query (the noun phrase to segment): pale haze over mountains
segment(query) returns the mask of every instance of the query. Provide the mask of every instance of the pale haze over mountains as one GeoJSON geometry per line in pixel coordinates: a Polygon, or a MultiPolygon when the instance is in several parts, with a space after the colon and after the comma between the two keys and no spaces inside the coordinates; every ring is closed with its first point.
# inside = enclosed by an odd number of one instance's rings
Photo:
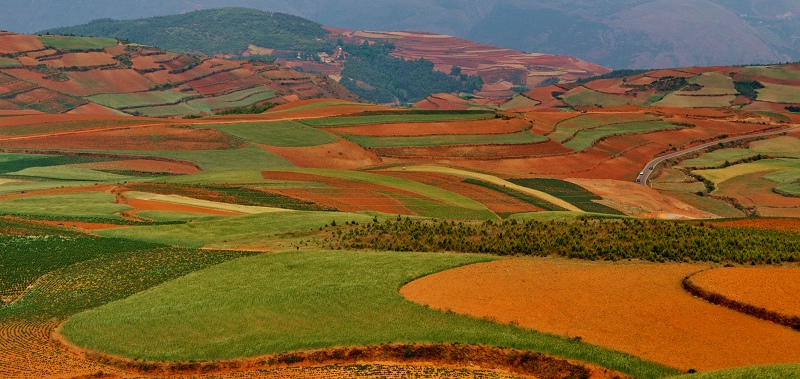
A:
{"type": "Polygon", "coordinates": [[[352,29],[391,30],[419,30],[447,34],[518,50],[573,56],[616,69],[771,63],[800,60],[800,1],[794,0],[451,0],[139,0],[73,0],[61,2],[46,0],[5,0],[0,18],[0,28],[15,32],[34,33],[43,29],[80,24],[99,18],[131,19],[227,6],[241,6],[298,15],[329,26],[352,29]]]}

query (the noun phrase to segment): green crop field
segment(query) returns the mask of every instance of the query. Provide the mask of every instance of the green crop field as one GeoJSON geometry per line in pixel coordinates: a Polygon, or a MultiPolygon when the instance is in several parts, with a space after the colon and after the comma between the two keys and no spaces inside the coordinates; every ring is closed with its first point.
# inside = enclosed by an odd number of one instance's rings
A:
{"type": "Polygon", "coordinates": [[[522,95],[515,95],[513,98],[502,106],[503,109],[512,109],[517,108],[532,107],[540,104],[540,102],[526,97],[522,95]]]}
{"type": "Polygon", "coordinates": [[[613,118],[609,118],[610,115],[598,114],[590,114],[572,118],[562,121],[557,124],[554,132],[548,135],[548,137],[559,142],[562,142],[574,136],[579,131],[587,129],[591,129],[610,124],[622,124],[635,122],[652,121],[659,121],[659,118],[651,115],[643,114],[613,114],[613,118]]]}
{"type": "Polygon", "coordinates": [[[276,121],[274,122],[246,123],[222,124],[209,124],[197,125],[194,127],[203,128],[212,128],[232,136],[248,141],[273,146],[292,147],[315,146],[337,142],[338,138],[333,135],[293,121],[276,121]]]}
{"type": "Polygon", "coordinates": [[[765,88],[756,90],[758,94],[757,100],[776,103],[796,103],[800,97],[800,90],[797,86],[768,83],[762,83],[765,88]]]}
{"type": "Polygon", "coordinates": [[[604,94],[586,89],[582,91],[571,94],[569,93],[563,96],[564,101],[568,104],[574,106],[596,106],[611,107],[637,103],[634,99],[622,96],[604,94]]]}
{"type": "Polygon", "coordinates": [[[205,171],[194,174],[160,178],[152,180],[154,182],[193,185],[222,184],[239,184],[243,185],[258,184],[264,184],[277,183],[274,181],[265,179],[261,171],[257,170],[234,170],[212,171],[205,171]]]}
{"type": "Polygon", "coordinates": [[[681,93],[672,93],[667,95],[660,101],[654,104],[656,106],[678,107],[689,108],[695,108],[706,107],[710,108],[717,107],[729,107],[736,96],[734,95],[724,95],[702,96],[688,95],[692,92],[683,92],[681,93]]]}
{"type": "Polygon", "coordinates": [[[128,119],[94,120],[66,121],[52,122],[46,123],[21,125],[0,127],[0,136],[17,136],[43,134],[80,130],[95,129],[100,129],[109,127],[135,125],[149,124],[158,123],[148,120],[146,121],[130,118],[128,119]]]}
{"type": "Polygon", "coordinates": [[[152,106],[136,108],[126,109],[126,112],[133,114],[149,117],[167,117],[171,116],[194,115],[202,112],[201,110],[191,106],[186,103],[177,103],[179,104],[172,105],[152,106]]]}
{"type": "Polygon", "coordinates": [[[390,342],[453,342],[492,345],[544,352],[597,364],[644,378],[663,377],[677,372],[626,355],[570,340],[462,316],[431,310],[404,300],[396,291],[401,285],[415,278],[461,265],[492,260],[486,256],[445,254],[332,252],[291,252],[252,257],[221,264],[125,299],[74,316],[65,323],[61,332],[71,341],[85,347],[142,360],[175,361],[231,359],[274,353],[339,346],[375,345],[390,342]]]}
{"type": "Polygon", "coordinates": [[[163,211],[154,210],[150,211],[140,211],[136,213],[136,216],[158,222],[180,222],[203,221],[211,221],[225,218],[225,216],[216,216],[200,213],[183,212],[163,211]]]}
{"type": "Polygon", "coordinates": [[[516,199],[535,206],[549,212],[560,212],[565,210],[558,206],[544,200],[510,188],[504,185],[500,185],[477,179],[468,178],[463,181],[466,183],[476,185],[483,187],[488,188],[516,199]]]}
{"type": "Polygon", "coordinates": [[[563,145],[577,151],[581,151],[590,147],[596,142],[602,139],[622,134],[629,134],[646,133],[658,131],[683,128],[681,126],[662,121],[647,121],[645,122],[636,122],[621,124],[613,124],[587,130],[577,132],[573,138],[563,143],[563,145]]]}
{"type": "Polygon", "coordinates": [[[699,170],[693,171],[693,173],[700,175],[717,185],[725,181],[739,176],[761,172],[781,171],[785,170],[800,169],[800,160],[787,158],[778,158],[776,159],[767,159],[754,162],[734,165],[729,167],[717,169],[699,170]]]}
{"type": "Polygon", "coordinates": [[[384,193],[398,200],[406,207],[413,212],[420,216],[425,217],[444,219],[481,220],[492,219],[496,219],[499,217],[488,210],[482,210],[470,209],[441,203],[426,199],[392,193],[384,193]]]}
{"type": "Polygon", "coordinates": [[[215,150],[199,151],[162,151],[155,153],[150,151],[130,152],[147,156],[158,156],[179,159],[194,162],[200,165],[203,170],[214,171],[241,170],[261,169],[263,170],[295,167],[292,163],[281,157],[268,152],[254,145],[251,145],[246,147],[238,149],[215,150]]]}
{"type": "Polygon", "coordinates": [[[108,219],[121,218],[113,213],[133,209],[129,206],[115,203],[115,195],[103,192],[87,192],[85,193],[75,193],[59,195],[36,196],[16,198],[0,201],[0,213],[6,214],[25,215],[64,218],[104,218],[108,219]]]}
{"type": "Polygon", "coordinates": [[[752,142],[750,145],[751,150],[757,153],[770,156],[796,158],[800,158],[800,141],[797,137],[785,136],[765,140],[752,142]]]}
{"type": "Polygon", "coordinates": [[[227,108],[244,107],[274,98],[274,90],[264,87],[256,87],[254,88],[238,91],[226,95],[215,97],[210,97],[188,101],[188,105],[192,107],[207,113],[212,113],[214,110],[227,108]]]}
{"type": "Polygon", "coordinates": [[[47,47],[62,50],[90,50],[103,49],[109,47],[116,46],[119,42],[115,39],[111,38],[91,37],[59,36],[49,35],[44,35],[37,38],[47,47]]]}
{"type": "Polygon", "coordinates": [[[343,137],[363,147],[374,148],[409,146],[431,146],[454,145],[515,144],[527,144],[547,141],[546,137],[541,136],[534,134],[529,131],[521,131],[516,133],[502,134],[472,135],[443,135],[412,137],[381,137],[361,136],[343,135],[343,137]]]}
{"type": "Polygon", "coordinates": [[[740,160],[753,157],[759,154],[749,149],[733,148],[723,149],[702,154],[700,157],[683,161],[679,165],[680,167],[701,168],[710,168],[721,167],[727,162],[731,163],[740,160]]]}
{"type": "Polygon", "coordinates": [[[748,67],[743,70],[742,74],[757,76],[763,76],[775,79],[784,80],[800,80],[800,71],[787,69],[778,67],[772,67],[754,66],[752,67],[748,67]]]}
{"type": "Polygon", "coordinates": [[[614,209],[597,203],[593,200],[602,200],[602,198],[575,184],[556,179],[535,178],[537,179],[510,179],[510,182],[526,187],[542,191],[570,203],[587,212],[591,212],[605,214],[622,215],[622,213],[614,209]]]}
{"type": "Polygon", "coordinates": [[[7,174],[19,177],[25,177],[75,181],[121,182],[133,179],[134,177],[99,171],[83,168],[63,166],[49,166],[45,167],[35,167],[27,168],[17,172],[7,174]]]}
{"type": "Polygon", "coordinates": [[[690,374],[671,377],[668,379],[777,379],[800,378],[800,364],[793,363],[791,364],[747,367],[700,373],[690,374]]]}
{"type": "Polygon", "coordinates": [[[416,111],[414,112],[387,112],[379,114],[365,113],[367,114],[356,116],[347,116],[300,120],[299,122],[307,125],[316,127],[337,126],[389,123],[449,121],[483,119],[496,117],[493,112],[479,111],[432,111],[428,112],[422,111],[416,111]]]}
{"type": "Polygon", "coordinates": [[[339,224],[352,221],[363,223],[372,221],[373,217],[369,215],[338,212],[282,212],[276,213],[261,214],[186,224],[170,225],[141,226],[122,228],[108,229],[97,232],[102,236],[123,238],[142,241],[180,246],[199,248],[207,245],[222,244],[234,241],[243,243],[252,242],[261,242],[274,240],[277,234],[314,229],[322,227],[334,221],[339,224]]]}
{"type": "Polygon", "coordinates": [[[273,111],[269,113],[273,113],[290,112],[294,111],[311,109],[331,106],[344,105],[357,105],[362,106],[366,109],[373,107],[379,107],[376,105],[363,103],[359,103],[344,101],[324,101],[293,107],[285,110],[277,111],[273,111]]]}
{"type": "Polygon", "coordinates": [[[134,108],[151,106],[176,103],[193,95],[175,91],[154,91],[138,93],[114,94],[101,94],[88,97],[87,99],[91,101],[108,107],[117,109],[126,108],[134,108]]]}
{"type": "Polygon", "coordinates": [[[0,57],[0,68],[13,67],[17,66],[21,66],[20,62],[15,59],[11,58],[4,57],[0,57]]]}
{"type": "Polygon", "coordinates": [[[676,92],[676,94],[691,95],[736,95],[738,93],[734,87],[733,80],[729,77],[712,72],[708,72],[691,78],[687,80],[690,83],[694,83],[702,86],[701,90],[691,91],[683,90],[676,92]]]}

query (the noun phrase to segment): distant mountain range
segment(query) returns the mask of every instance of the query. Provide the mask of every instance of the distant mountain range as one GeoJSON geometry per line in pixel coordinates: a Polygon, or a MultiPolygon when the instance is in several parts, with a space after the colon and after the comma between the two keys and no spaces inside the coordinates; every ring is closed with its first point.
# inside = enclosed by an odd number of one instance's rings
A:
{"type": "Polygon", "coordinates": [[[118,0],[87,0],[63,2],[40,0],[6,0],[0,18],[0,29],[31,33],[49,28],[79,24],[98,18],[138,18],[226,6],[243,6],[298,15],[328,26],[358,30],[417,30],[447,34],[517,50],[573,56],[615,69],[770,63],[800,60],[800,2],[792,0],[604,0],[408,0],[400,2],[387,0],[141,0],[135,2],[118,0]]]}

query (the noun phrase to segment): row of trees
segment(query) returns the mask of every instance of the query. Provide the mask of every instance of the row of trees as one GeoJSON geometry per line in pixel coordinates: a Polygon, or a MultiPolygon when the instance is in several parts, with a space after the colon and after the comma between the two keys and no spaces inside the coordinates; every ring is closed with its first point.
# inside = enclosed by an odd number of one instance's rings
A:
{"type": "Polygon", "coordinates": [[[767,263],[796,262],[800,260],[800,234],[721,228],[711,225],[636,219],[596,219],[584,218],[576,221],[552,221],[548,222],[507,220],[500,223],[489,221],[479,224],[448,221],[418,221],[409,219],[343,227],[334,232],[335,240],[332,247],[343,249],[368,249],[398,251],[448,251],[505,255],[559,256],[595,260],[607,260],[640,259],[659,262],[674,261],[678,262],[699,261],[747,263],[767,263]]]}

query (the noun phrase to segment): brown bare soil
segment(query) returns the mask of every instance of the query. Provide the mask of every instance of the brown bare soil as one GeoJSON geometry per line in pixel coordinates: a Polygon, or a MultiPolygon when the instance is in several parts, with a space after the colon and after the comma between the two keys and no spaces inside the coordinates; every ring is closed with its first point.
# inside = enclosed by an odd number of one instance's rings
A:
{"type": "Polygon", "coordinates": [[[44,49],[44,45],[34,36],[29,35],[11,34],[2,34],[0,37],[0,53],[7,54],[44,49]]]}
{"type": "Polygon", "coordinates": [[[471,106],[468,101],[460,98],[451,94],[434,94],[420,101],[413,105],[414,108],[430,110],[468,110],[471,106]]]}
{"type": "Polygon", "coordinates": [[[87,104],[76,108],[66,113],[69,114],[78,114],[85,115],[83,114],[102,115],[107,115],[112,116],[117,114],[115,110],[103,106],[95,103],[87,103],[87,104]]]}
{"type": "Polygon", "coordinates": [[[225,211],[212,209],[201,207],[184,205],[166,202],[151,200],[136,199],[130,198],[125,198],[124,203],[136,209],[127,213],[131,215],[134,215],[140,211],[151,210],[194,213],[213,215],[232,216],[241,216],[243,213],[225,211]]]}
{"type": "Polygon", "coordinates": [[[740,366],[795,362],[800,358],[800,334],[792,330],[727,309],[709,304],[686,293],[681,286],[682,278],[706,267],[698,264],[659,264],[634,262],[602,263],[550,258],[518,258],[468,266],[432,275],[410,283],[401,289],[401,294],[411,301],[472,316],[490,318],[502,323],[515,323],[519,326],[570,337],[580,337],[583,341],[604,346],[685,370],[692,368],[703,371],[740,366]]]}
{"type": "Polygon", "coordinates": [[[405,123],[395,124],[391,123],[324,128],[326,131],[342,135],[373,136],[420,136],[443,135],[472,134],[502,134],[515,133],[530,128],[530,122],[522,119],[515,119],[505,120],[497,118],[492,119],[464,121],[440,122],[405,123]]]}
{"type": "Polygon", "coordinates": [[[700,272],[685,280],[684,286],[696,295],[707,300],[756,317],[771,321],[800,330],[800,303],[796,302],[800,294],[800,267],[726,267],[700,272]]]}
{"type": "Polygon", "coordinates": [[[360,169],[375,166],[381,162],[379,158],[372,152],[368,151],[349,141],[340,138],[338,142],[323,145],[307,147],[282,147],[259,145],[263,149],[282,157],[288,160],[298,167],[309,168],[360,169]]]}
{"type": "Polygon", "coordinates": [[[604,199],[601,203],[619,210],[626,214],[638,217],[673,218],[711,218],[716,216],[700,210],[679,200],[664,195],[653,189],[631,182],[606,179],[568,179],[568,181],[583,187],[604,199]]]}
{"type": "Polygon", "coordinates": [[[187,127],[151,126],[150,127],[130,128],[105,131],[101,130],[89,133],[74,133],[18,139],[9,139],[2,141],[2,146],[14,148],[70,149],[115,150],[134,150],[152,151],[175,150],[214,150],[227,149],[236,145],[236,141],[221,132],[211,129],[195,129],[187,127]]]}
{"type": "Polygon", "coordinates": [[[391,214],[416,215],[400,201],[390,195],[395,194],[405,196],[419,198],[418,194],[393,188],[356,181],[308,174],[276,171],[268,171],[263,173],[266,179],[283,180],[299,182],[317,183],[316,187],[308,188],[262,189],[265,191],[298,198],[348,212],[354,212],[370,210],[391,214]]]}

